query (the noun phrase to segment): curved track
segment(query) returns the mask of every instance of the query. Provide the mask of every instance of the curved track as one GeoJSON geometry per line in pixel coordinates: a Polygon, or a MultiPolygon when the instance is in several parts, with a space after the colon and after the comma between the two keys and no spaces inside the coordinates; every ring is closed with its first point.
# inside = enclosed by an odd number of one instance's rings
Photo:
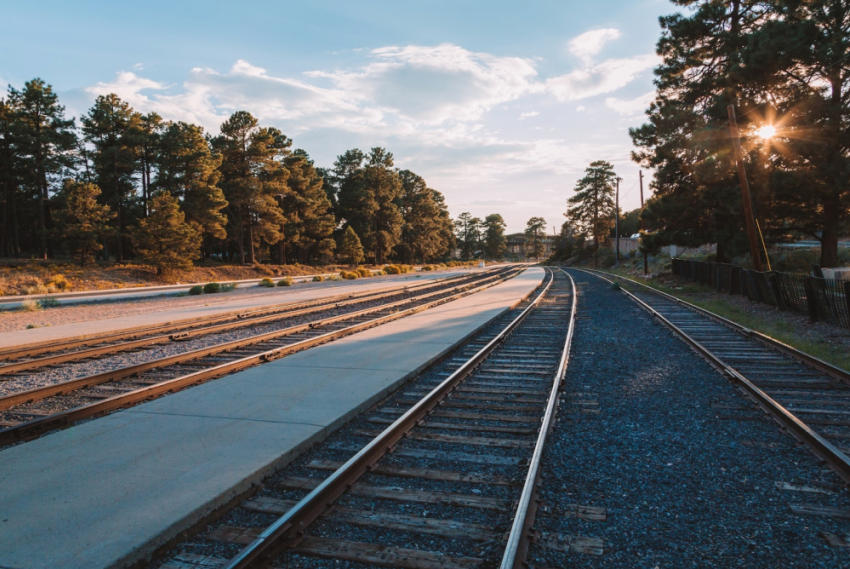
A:
{"type": "MultiPolygon", "coordinates": [[[[419,287],[410,295],[398,291],[378,296],[381,301],[375,306],[317,319],[141,363],[22,391],[0,397],[0,445],[21,441],[69,424],[131,405],[260,363],[274,359],[424,310],[479,291],[504,281],[522,270],[514,268],[428,286],[419,287]]],[[[360,296],[354,303],[364,302],[360,296]]],[[[339,303],[334,303],[332,309],[336,310],[339,303]]]]}
{"type": "Polygon", "coordinates": [[[340,567],[350,563],[421,569],[487,567],[522,568],[534,518],[541,454],[557,408],[575,321],[576,297],[572,279],[562,271],[550,274],[528,306],[474,339],[410,386],[346,428],[348,438],[322,445],[304,459],[267,483],[267,491],[242,503],[236,515],[254,521],[252,526],[219,525],[203,539],[224,544],[220,551],[231,558],[182,552],[160,567],[170,569],[195,566],[238,568],[283,565],[313,567],[340,567]],[[277,514],[281,516],[264,527],[261,521],[277,514]]]}
{"type": "Polygon", "coordinates": [[[607,273],[580,269],[611,283],[610,277],[629,284],[633,290],[624,292],[666,325],[743,391],[746,396],[835,471],[846,483],[850,483],[850,379],[850,373],[777,341],[675,297],[630,279],[607,273]]]}

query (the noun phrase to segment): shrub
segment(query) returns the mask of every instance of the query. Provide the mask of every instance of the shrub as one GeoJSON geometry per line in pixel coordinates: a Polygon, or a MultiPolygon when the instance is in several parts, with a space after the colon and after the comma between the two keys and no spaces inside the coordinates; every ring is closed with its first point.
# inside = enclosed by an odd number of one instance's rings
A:
{"type": "Polygon", "coordinates": [[[454,261],[448,261],[450,262],[446,263],[446,267],[451,268],[458,266],[458,263],[454,261]]]}
{"type": "Polygon", "coordinates": [[[617,282],[613,282],[611,285],[611,289],[616,291],[621,289],[620,284],[617,282]]]}
{"type": "Polygon", "coordinates": [[[313,277],[312,282],[320,282],[324,281],[324,277],[320,275],[317,275],[313,277]]]}
{"type": "Polygon", "coordinates": [[[221,285],[221,292],[224,293],[230,292],[234,290],[236,288],[236,284],[234,283],[227,283],[229,284],[225,284],[221,285]]]}
{"type": "Polygon", "coordinates": [[[189,289],[188,294],[193,296],[198,295],[202,295],[204,292],[204,287],[200,285],[195,285],[197,286],[193,286],[189,289]]]}
{"type": "Polygon", "coordinates": [[[277,286],[283,287],[284,286],[292,286],[293,282],[294,281],[288,276],[278,281],[277,286]]]}
{"type": "Polygon", "coordinates": [[[23,286],[22,290],[25,295],[38,294],[43,294],[48,292],[47,288],[43,285],[39,283],[31,286],[23,286]]]}
{"type": "Polygon", "coordinates": [[[265,278],[264,278],[260,281],[259,286],[266,287],[274,287],[275,285],[272,279],[267,277],[265,278]]]}
{"type": "Polygon", "coordinates": [[[54,298],[47,298],[41,299],[38,303],[41,308],[47,308],[58,307],[60,304],[58,300],[54,298]]]}
{"type": "Polygon", "coordinates": [[[203,288],[203,292],[209,294],[213,294],[222,292],[222,285],[217,282],[211,282],[206,284],[203,288]]]}
{"type": "Polygon", "coordinates": [[[56,274],[51,277],[49,284],[53,284],[56,289],[60,290],[64,290],[70,285],[64,275],[60,274],[56,274]]]}
{"type": "Polygon", "coordinates": [[[431,266],[429,265],[425,265],[421,267],[422,272],[423,271],[432,271],[435,269],[431,266]]]}
{"type": "Polygon", "coordinates": [[[362,268],[357,268],[356,271],[360,277],[368,277],[372,276],[372,274],[370,270],[360,267],[362,268]]]}
{"type": "Polygon", "coordinates": [[[388,274],[401,274],[401,270],[398,266],[394,265],[387,265],[384,269],[385,273],[388,274]]]}
{"type": "Polygon", "coordinates": [[[40,303],[32,299],[24,299],[21,304],[21,309],[24,311],[39,311],[42,307],[40,303]]]}
{"type": "Polygon", "coordinates": [[[360,277],[359,273],[357,272],[347,272],[344,277],[345,279],[350,280],[354,280],[360,277]]]}

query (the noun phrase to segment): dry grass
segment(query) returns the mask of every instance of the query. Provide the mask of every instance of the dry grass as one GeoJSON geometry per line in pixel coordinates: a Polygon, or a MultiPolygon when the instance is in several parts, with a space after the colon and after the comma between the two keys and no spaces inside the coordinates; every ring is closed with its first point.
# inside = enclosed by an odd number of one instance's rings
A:
{"type": "Polygon", "coordinates": [[[288,265],[256,265],[252,266],[228,265],[211,262],[201,264],[190,271],[178,271],[168,275],[156,275],[153,268],[141,265],[105,266],[93,266],[83,269],[73,263],[61,264],[22,260],[14,261],[4,260],[5,265],[0,265],[0,296],[44,294],[85,290],[106,290],[179,283],[187,284],[255,279],[267,277],[294,277],[313,274],[338,272],[340,267],[336,265],[316,267],[296,264],[288,265]]]}

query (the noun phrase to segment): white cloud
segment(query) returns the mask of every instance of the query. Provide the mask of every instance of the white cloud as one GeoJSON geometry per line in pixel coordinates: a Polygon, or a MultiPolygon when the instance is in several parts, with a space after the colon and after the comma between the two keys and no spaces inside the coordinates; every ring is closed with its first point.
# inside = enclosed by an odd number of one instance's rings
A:
{"type": "Polygon", "coordinates": [[[641,113],[647,109],[649,105],[655,98],[655,91],[651,91],[640,96],[630,100],[624,100],[612,97],[606,98],[605,102],[606,106],[612,109],[619,114],[628,115],[632,115],[641,113]]]}
{"type": "Polygon", "coordinates": [[[144,66],[143,63],[140,62],[133,65],[133,68],[136,70],[143,70],[144,66]]]}
{"type": "Polygon", "coordinates": [[[546,83],[548,90],[560,101],[578,100],[614,91],[628,84],[644,71],[654,66],[658,60],[657,55],[642,55],[630,58],[616,59],[610,59],[595,65],[574,71],[562,76],[548,79],[546,83]]]}
{"type": "Polygon", "coordinates": [[[529,118],[534,117],[539,115],[539,112],[535,111],[528,111],[530,112],[525,112],[521,113],[519,118],[520,120],[524,120],[525,118],[529,118]]]}
{"type": "Polygon", "coordinates": [[[611,28],[604,28],[606,29],[592,30],[584,33],[576,37],[569,42],[569,51],[584,61],[589,62],[593,57],[599,53],[607,42],[620,37],[621,33],[617,29],[611,28]]]}
{"type": "Polygon", "coordinates": [[[587,109],[586,108],[584,105],[578,105],[580,106],[576,107],[576,111],[581,112],[587,109]]]}
{"type": "Polygon", "coordinates": [[[371,50],[374,61],[357,71],[311,72],[308,76],[329,78],[336,87],[402,120],[434,124],[449,120],[474,120],[501,103],[514,100],[527,93],[541,91],[543,86],[535,81],[537,73],[531,60],[514,57],[499,57],[484,53],[472,52],[451,44],[432,46],[387,47],[371,50]]]}

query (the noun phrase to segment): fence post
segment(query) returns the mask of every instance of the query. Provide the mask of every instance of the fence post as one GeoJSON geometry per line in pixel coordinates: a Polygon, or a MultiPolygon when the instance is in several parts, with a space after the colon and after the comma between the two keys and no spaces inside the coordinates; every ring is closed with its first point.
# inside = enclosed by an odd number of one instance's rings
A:
{"type": "Polygon", "coordinates": [[[850,323],[850,281],[844,281],[844,285],[845,301],[846,307],[848,314],[848,323],[850,323]]]}
{"type": "Polygon", "coordinates": [[[806,277],[804,283],[804,287],[806,294],[807,305],[811,322],[816,323],[818,318],[817,303],[811,277],[806,277]]]}
{"type": "Polygon", "coordinates": [[[782,293],[781,286],[778,279],[777,275],[771,274],[768,278],[776,300],[777,306],[781,311],[786,311],[787,309],[782,293]]]}

